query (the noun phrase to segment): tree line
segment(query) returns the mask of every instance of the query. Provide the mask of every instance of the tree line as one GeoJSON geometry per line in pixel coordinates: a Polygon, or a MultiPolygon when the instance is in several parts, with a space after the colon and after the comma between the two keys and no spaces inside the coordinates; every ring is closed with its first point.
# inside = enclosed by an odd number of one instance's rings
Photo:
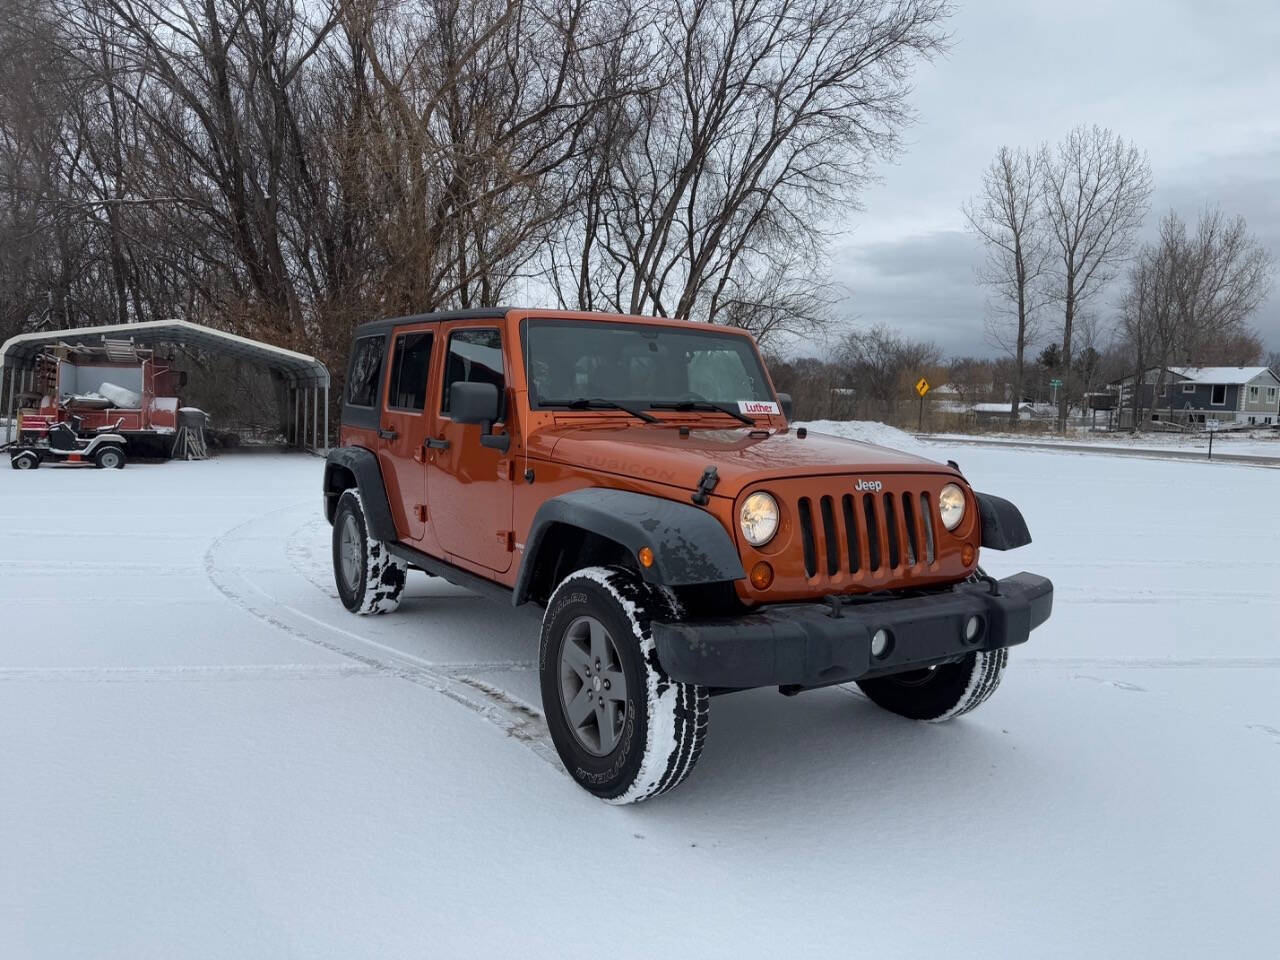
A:
{"type": "MultiPolygon", "coordinates": [[[[1082,331],[1097,357],[1100,324],[1109,327],[1109,359],[1141,382],[1148,368],[1158,367],[1161,382],[1170,363],[1249,364],[1262,359],[1263,345],[1247,321],[1270,293],[1275,259],[1250,232],[1242,215],[1233,217],[1212,206],[1201,211],[1193,231],[1179,213],[1171,210],[1161,219],[1158,238],[1135,251],[1136,237],[1149,208],[1152,183],[1150,164],[1137,147],[1112,131],[1096,126],[1075,128],[1057,146],[1001,147],[984,173],[980,191],[962,210],[969,225],[982,243],[986,257],[978,279],[989,288],[987,337],[1013,360],[1009,417],[1016,422],[1030,350],[1050,335],[1059,337],[1036,360],[1057,370],[1063,383],[1058,399],[1058,427],[1064,429],[1071,405],[1082,398],[1082,374],[1089,370],[1076,354],[1082,331]],[[1098,318],[1099,296],[1123,270],[1123,295],[1109,322],[1098,318]]],[[[1133,423],[1138,426],[1152,411],[1141,409],[1141,391],[1133,390],[1133,423]]]]}
{"type": "Polygon", "coordinates": [[[315,354],[340,370],[352,325],[377,316],[493,304],[524,296],[570,308],[678,315],[746,327],[762,338],[821,325],[834,296],[823,272],[829,221],[854,203],[874,164],[898,151],[911,71],[945,49],[946,0],[364,0],[312,3],[274,0],[0,0],[0,339],[19,331],[181,316],[315,354]]]}

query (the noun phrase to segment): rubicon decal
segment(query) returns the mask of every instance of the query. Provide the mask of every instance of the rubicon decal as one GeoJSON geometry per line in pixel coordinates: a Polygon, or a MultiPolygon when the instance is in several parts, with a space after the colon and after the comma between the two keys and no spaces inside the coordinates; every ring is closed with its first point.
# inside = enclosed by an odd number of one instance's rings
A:
{"type": "Polygon", "coordinates": [[[780,411],[778,404],[772,401],[739,401],[738,406],[741,413],[749,415],[778,415],[780,411]]]}
{"type": "Polygon", "coordinates": [[[882,481],[858,479],[854,485],[855,490],[861,492],[880,492],[883,486],[882,481]]]}

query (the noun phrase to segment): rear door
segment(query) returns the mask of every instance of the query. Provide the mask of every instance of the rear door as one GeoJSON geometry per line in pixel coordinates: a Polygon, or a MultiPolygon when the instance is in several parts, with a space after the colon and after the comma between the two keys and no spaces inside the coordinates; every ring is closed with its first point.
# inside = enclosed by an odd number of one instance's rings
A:
{"type": "Polygon", "coordinates": [[[481,425],[455,423],[450,416],[450,389],[455,382],[486,382],[496,384],[503,407],[493,432],[506,431],[507,382],[501,328],[492,320],[458,322],[441,326],[443,368],[436,403],[435,427],[428,455],[428,481],[430,492],[429,522],[444,551],[500,573],[511,568],[513,547],[512,520],[513,494],[509,453],[480,445],[481,425]]]}
{"type": "Polygon", "coordinates": [[[427,389],[436,338],[435,325],[396,328],[391,340],[386,390],[381,410],[379,438],[379,459],[392,514],[401,539],[412,542],[423,539],[426,523],[426,487],[425,442],[428,436],[427,389]]]}

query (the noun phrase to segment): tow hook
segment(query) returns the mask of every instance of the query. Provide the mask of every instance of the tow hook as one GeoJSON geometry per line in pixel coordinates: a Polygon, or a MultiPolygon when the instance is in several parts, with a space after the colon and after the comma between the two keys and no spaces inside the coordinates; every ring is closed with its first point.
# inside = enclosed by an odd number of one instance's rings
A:
{"type": "Polygon", "coordinates": [[[691,496],[691,501],[700,506],[705,506],[709,500],[709,496],[718,483],[718,474],[715,466],[707,466],[704,471],[699,481],[697,489],[691,496]]]}

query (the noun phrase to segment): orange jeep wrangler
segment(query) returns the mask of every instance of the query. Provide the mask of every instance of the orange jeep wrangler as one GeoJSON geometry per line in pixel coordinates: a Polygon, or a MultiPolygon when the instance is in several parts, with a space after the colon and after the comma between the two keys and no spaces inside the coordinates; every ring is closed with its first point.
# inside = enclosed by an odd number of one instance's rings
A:
{"type": "Polygon", "coordinates": [[[860,442],[812,434],[788,424],[789,397],[776,394],[750,334],[735,329],[677,320],[498,307],[367,322],[354,335],[342,406],[341,443],[327,458],[323,488],[338,592],[349,611],[367,615],[395,610],[411,568],[519,604],[543,606],[539,661],[542,702],[550,735],[569,774],[590,793],[615,803],[641,800],[669,790],[688,776],[703,747],[712,695],[772,685],[786,695],[854,680],[874,703],[904,717],[941,722],[975,708],[996,689],[1011,645],[1021,643],[1051,614],[1052,584],[1029,573],[995,581],[978,568],[979,548],[1007,549],[1031,542],[1023,519],[1012,503],[972,491],[957,468],[860,442]]]}

